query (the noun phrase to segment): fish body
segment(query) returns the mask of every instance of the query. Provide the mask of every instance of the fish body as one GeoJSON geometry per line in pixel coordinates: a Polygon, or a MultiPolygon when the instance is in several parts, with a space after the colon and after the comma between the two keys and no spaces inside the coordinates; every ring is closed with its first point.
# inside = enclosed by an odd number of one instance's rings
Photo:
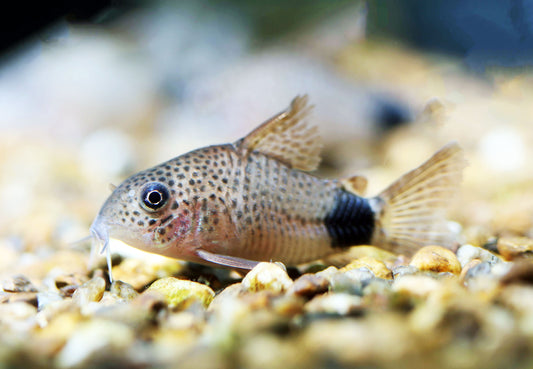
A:
{"type": "Polygon", "coordinates": [[[450,236],[443,227],[442,211],[458,185],[464,164],[461,149],[455,144],[447,145],[420,167],[408,173],[375,198],[360,197],[356,187],[361,185],[361,177],[341,181],[319,178],[307,172],[318,167],[321,144],[316,128],[308,125],[305,119],[310,109],[306,97],[296,97],[288,109],[267,121],[244,138],[233,143],[198,149],[131,176],[116,188],[103,206],[91,227],[92,235],[107,244],[109,237],[120,239],[139,249],[189,261],[246,269],[250,269],[260,261],[280,261],[291,266],[319,259],[341,252],[354,245],[375,244],[395,251],[409,253],[421,245],[433,243],[448,243],[450,236]]]}

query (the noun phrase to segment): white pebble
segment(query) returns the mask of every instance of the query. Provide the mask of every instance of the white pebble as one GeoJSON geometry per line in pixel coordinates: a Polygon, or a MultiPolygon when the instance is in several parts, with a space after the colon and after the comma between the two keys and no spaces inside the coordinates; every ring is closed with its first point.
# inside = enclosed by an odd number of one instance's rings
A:
{"type": "Polygon", "coordinates": [[[462,268],[472,260],[477,259],[491,264],[495,264],[499,263],[503,261],[488,251],[482,248],[467,244],[462,246],[457,250],[456,255],[460,263],[462,268]]]}
{"type": "Polygon", "coordinates": [[[440,287],[440,283],[436,280],[428,276],[418,275],[406,275],[399,278],[395,279],[392,285],[392,290],[401,293],[405,293],[416,296],[424,297],[428,295],[432,292],[438,290],[440,287]]]}
{"type": "Polygon", "coordinates": [[[316,297],[305,306],[305,310],[310,313],[332,313],[342,315],[346,315],[356,310],[361,309],[362,305],[362,297],[344,293],[333,293],[331,294],[322,295],[316,297]]]}
{"type": "Polygon", "coordinates": [[[103,353],[101,351],[115,352],[130,346],[134,339],[134,335],[131,329],[125,325],[113,321],[93,320],[81,326],[69,339],[57,357],[57,363],[59,367],[66,368],[79,366],[92,357],[103,353]]]}

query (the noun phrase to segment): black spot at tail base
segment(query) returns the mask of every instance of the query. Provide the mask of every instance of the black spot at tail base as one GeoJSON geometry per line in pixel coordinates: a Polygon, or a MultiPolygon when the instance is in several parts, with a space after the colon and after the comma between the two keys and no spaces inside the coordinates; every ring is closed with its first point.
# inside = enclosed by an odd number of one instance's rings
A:
{"type": "Polygon", "coordinates": [[[332,247],[346,247],[356,245],[369,244],[371,240],[375,225],[375,216],[369,204],[367,199],[355,195],[343,190],[338,190],[335,200],[335,205],[332,211],[326,217],[324,221],[332,241],[332,247]]]}

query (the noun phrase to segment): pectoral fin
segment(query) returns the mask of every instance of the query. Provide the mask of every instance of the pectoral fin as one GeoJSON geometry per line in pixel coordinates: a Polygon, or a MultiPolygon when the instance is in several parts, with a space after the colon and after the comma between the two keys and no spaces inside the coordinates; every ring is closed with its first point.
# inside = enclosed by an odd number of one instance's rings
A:
{"type": "Polygon", "coordinates": [[[305,94],[304,96],[297,96],[291,103],[290,107],[267,121],[254,130],[244,138],[234,144],[242,151],[243,157],[253,151],[257,151],[283,162],[293,168],[306,171],[315,170],[320,162],[320,153],[322,146],[317,127],[307,124],[306,118],[312,106],[308,105],[308,99],[305,94]]]}
{"type": "Polygon", "coordinates": [[[232,256],[215,254],[201,249],[197,251],[197,255],[202,259],[208,262],[225,266],[240,269],[253,269],[259,262],[232,256]]]}

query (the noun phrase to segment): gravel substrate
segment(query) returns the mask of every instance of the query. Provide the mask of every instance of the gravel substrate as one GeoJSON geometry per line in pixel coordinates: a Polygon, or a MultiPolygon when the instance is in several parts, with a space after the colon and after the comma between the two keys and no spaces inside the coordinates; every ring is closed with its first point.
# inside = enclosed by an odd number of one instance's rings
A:
{"type": "MultiPolygon", "coordinates": [[[[387,133],[356,135],[370,124],[355,126],[343,141],[344,127],[336,126],[339,132],[328,132],[320,176],[343,178],[359,173],[368,176],[369,195],[377,193],[406,171],[416,167],[446,142],[457,139],[470,163],[465,172],[462,196],[451,200],[449,228],[459,239],[453,250],[429,244],[410,258],[369,246],[353,247],[348,258],[288,268],[278,263],[261,263],[247,275],[139,253],[117,242],[111,242],[114,283],[110,283],[104,258],[90,253],[90,242],[73,242],[87,235],[92,220],[106,197],[108,182],[120,183],[127,175],[183,152],[178,140],[197,147],[202,145],[168,123],[177,111],[187,113],[180,120],[196,122],[188,107],[161,98],[149,68],[131,53],[136,41],[133,35],[127,42],[79,30],[70,37],[77,42],[43,51],[43,57],[20,67],[22,74],[0,84],[0,97],[19,90],[28,100],[0,108],[0,258],[0,367],[13,368],[349,368],[533,368],[533,216],[533,130],[531,126],[533,91],[532,73],[513,74],[496,71],[482,79],[468,74],[455,62],[435,56],[427,57],[402,47],[369,41],[345,46],[329,64],[341,77],[328,72],[313,80],[315,69],[300,69],[297,81],[314,80],[317,92],[353,82],[359,88],[382,89],[401,99],[412,112],[415,121],[387,133]],[[64,76],[84,75],[88,55],[94,56],[90,64],[105,81],[94,84],[89,76],[76,84],[64,76]]],[[[219,86],[229,100],[217,100],[220,106],[238,106],[226,116],[255,117],[243,97],[261,105],[250,91],[235,90],[266,77],[257,72],[256,80],[248,78],[219,86]]],[[[202,96],[214,97],[207,74],[195,87],[202,92],[189,98],[203,108],[202,96]]],[[[254,56],[276,71],[288,50],[281,48],[277,58],[254,56]]],[[[239,138],[267,117],[259,116],[246,127],[233,128],[239,138]]],[[[327,131],[327,117],[337,117],[331,107],[321,112],[321,129],[327,131]]],[[[217,121],[217,127],[203,126],[201,133],[227,129],[217,121]]],[[[310,100],[318,106],[327,98],[310,94],[310,100]]],[[[339,87],[339,95],[346,96],[353,90],[339,87]]],[[[241,74],[246,68],[233,68],[241,74]]]]}

